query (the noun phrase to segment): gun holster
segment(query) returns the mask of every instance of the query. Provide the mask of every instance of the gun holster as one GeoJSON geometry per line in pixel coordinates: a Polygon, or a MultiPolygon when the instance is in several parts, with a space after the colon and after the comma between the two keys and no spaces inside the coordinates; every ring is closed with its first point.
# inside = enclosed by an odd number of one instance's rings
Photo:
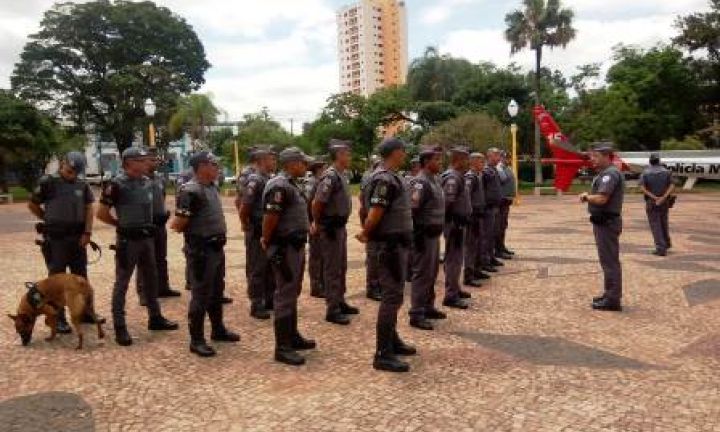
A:
{"type": "Polygon", "coordinates": [[[611,213],[605,212],[593,212],[590,216],[590,222],[595,225],[602,226],[606,226],[612,223],[619,215],[611,213]]]}
{"type": "Polygon", "coordinates": [[[287,262],[286,257],[286,245],[281,245],[276,243],[270,245],[267,252],[268,259],[271,265],[278,269],[282,277],[286,282],[290,282],[292,279],[292,272],[287,262]]]}

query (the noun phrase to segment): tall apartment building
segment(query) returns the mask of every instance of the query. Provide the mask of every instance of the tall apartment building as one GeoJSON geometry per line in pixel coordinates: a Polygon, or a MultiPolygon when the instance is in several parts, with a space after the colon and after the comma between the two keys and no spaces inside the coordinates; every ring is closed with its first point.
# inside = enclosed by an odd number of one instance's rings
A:
{"type": "Polygon", "coordinates": [[[407,19],[405,2],[396,0],[362,0],[357,3],[344,7],[337,12],[338,36],[338,54],[340,71],[340,84],[342,92],[351,92],[368,96],[383,87],[405,84],[407,75],[408,63],[407,19]]]}

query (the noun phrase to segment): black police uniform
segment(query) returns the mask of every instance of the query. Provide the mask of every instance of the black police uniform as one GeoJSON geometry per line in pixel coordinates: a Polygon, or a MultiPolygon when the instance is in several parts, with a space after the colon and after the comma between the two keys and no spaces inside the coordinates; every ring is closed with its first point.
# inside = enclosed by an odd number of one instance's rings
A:
{"type": "Polygon", "coordinates": [[[486,208],[483,217],[483,228],[484,230],[482,238],[483,249],[483,261],[484,269],[491,271],[497,271],[492,267],[503,265],[495,256],[496,227],[500,203],[502,203],[503,197],[499,176],[497,170],[494,166],[488,165],[484,168],[482,176],[486,199],[486,208]]]}
{"type": "Polygon", "coordinates": [[[466,171],[464,178],[466,188],[470,197],[471,209],[471,213],[466,231],[465,241],[464,270],[464,283],[470,285],[479,286],[478,278],[486,277],[482,271],[483,264],[482,259],[483,220],[486,209],[486,202],[485,191],[482,179],[482,173],[471,170],[466,171]]]}
{"type": "Polygon", "coordinates": [[[444,304],[448,306],[457,306],[463,308],[468,307],[460,301],[462,293],[460,285],[460,278],[463,265],[464,251],[463,246],[466,227],[469,223],[472,210],[468,190],[465,184],[464,173],[454,169],[450,169],[442,174],[442,183],[445,194],[445,201],[446,205],[444,235],[445,239],[445,257],[444,261],[445,277],[445,295],[444,304]]]}
{"type": "MultiPolygon", "coordinates": [[[[366,274],[366,297],[378,301],[380,300],[381,292],[378,280],[378,272],[376,264],[377,262],[375,244],[371,242],[368,242],[365,247],[366,251],[366,260],[365,264],[366,274]]],[[[361,179],[359,198],[360,204],[366,211],[370,209],[365,208],[365,197],[370,180],[374,171],[375,170],[369,170],[364,173],[361,179]]],[[[361,220],[361,224],[364,224],[364,220],[361,220]]]]}
{"type": "MultiPolygon", "coordinates": [[[[665,255],[667,251],[672,245],[669,232],[669,203],[667,199],[659,205],[650,197],[645,194],[646,208],[646,213],[653,237],[656,251],[659,255],[665,255]]],[[[672,174],[668,169],[660,165],[651,165],[644,170],[640,179],[640,184],[645,186],[647,190],[657,197],[663,196],[672,185],[672,174]]]]}
{"type": "Polygon", "coordinates": [[[259,171],[255,170],[248,175],[242,198],[242,204],[249,206],[251,210],[250,218],[249,231],[245,233],[246,265],[246,273],[248,284],[248,294],[251,304],[251,315],[263,319],[270,318],[266,311],[273,309],[273,299],[275,288],[275,282],[267,256],[261,245],[262,229],[262,221],[264,212],[263,195],[269,176],[259,171]]]}

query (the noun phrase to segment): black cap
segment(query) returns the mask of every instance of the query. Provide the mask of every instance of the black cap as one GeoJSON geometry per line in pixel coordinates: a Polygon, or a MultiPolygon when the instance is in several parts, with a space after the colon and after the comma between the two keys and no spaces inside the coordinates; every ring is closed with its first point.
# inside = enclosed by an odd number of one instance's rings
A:
{"type": "Polygon", "coordinates": [[[393,152],[397,150],[403,149],[403,151],[407,147],[404,141],[398,138],[387,138],[380,143],[377,150],[380,156],[384,158],[388,156],[393,152]]]}
{"type": "Polygon", "coordinates": [[[350,150],[352,146],[352,142],[348,140],[333,139],[329,140],[328,146],[328,150],[333,154],[338,151],[343,150],[350,150]]]}
{"type": "Polygon", "coordinates": [[[420,148],[419,155],[420,157],[425,156],[430,156],[435,154],[442,153],[442,148],[438,146],[424,146],[420,148]]]}
{"type": "Polygon", "coordinates": [[[660,155],[657,153],[651,153],[649,159],[649,163],[652,165],[658,165],[660,162],[660,155]]]}
{"type": "Polygon", "coordinates": [[[220,161],[219,158],[209,151],[201,151],[191,157],[189,161],[190,166],[196,171],[200,165],[200,164],[205,163],[219,164],[220,161]]]}
{"type": "Polygon", "coordinates": [[[122,160],[124,161],[145,158],[151,155],[150,154],[145,147],[129,147],[122,152],[122,160]]]}
{"type": "Polygon", "coordinates": [[[612,154],[614,151],[614,147],[612,142],[606,141],[602,141],[600,142],[596,142],[592,144],[591,148],[593,152],[597,152],[605,154],[612,154]]]}
{"type": "Polygon", "coordinates": [[[281,151],[279,155],[279,163],[284,164],[290,162],[299,161],[303,161],[307,163],[313,163],[314,159],[305,154],[302,150],[296,147],[291,147],[281,151]]]}
{"type": "Polygon", "coordinates": [[[470,151],[468,147],[462,146],[455,146],[451,148],[450,147],[449,153],[452,154],[460,154],[469,155],[470,151]]]}
{"type": "Polygon", "coordinates": [[[470,158],[474,159],[475,158],[483,159],[484,160],[486,158],[484,154],[480,152],[473,152],[470,154],[470,158]]]}
{"type": "Polygon", "coordinates": [[[85,156],[81,153],[77,151],[73,151],[68,153],[64,156],[63,161],[67,164],[78,174],[83,174],[85,170],[86,164],[85,156]]]}
{"type": "Polygon", "coordinates": [[[315,156],[312,161],[308,163],[308,167],[309,169],[313,169],[321,167],[327,165],[326,157],[322,155],[318,156],[315,156]]]}

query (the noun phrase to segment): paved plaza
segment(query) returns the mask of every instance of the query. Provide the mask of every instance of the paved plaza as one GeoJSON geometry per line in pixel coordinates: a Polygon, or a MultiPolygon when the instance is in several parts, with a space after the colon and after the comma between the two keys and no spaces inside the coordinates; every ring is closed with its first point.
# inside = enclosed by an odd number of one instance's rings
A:
{"type": "MultiPolygon", "coordinates": [[[[600,293],[601,277],[586,212],[574,197],[526,197],[512,212],[508,244],[518,255],[484,287],[474,290],[470,310],[454,311],[432,333],[409,328],[407,321],[408,294],[398,327],[405,340],[418,346],[419,356],[409,358],[412,369],[409,374],[387,374],[371,369],[377,304],[364,297],[364,247],[351,238],[349,254],[349,302],[362,310],[348,328],[325,323],[323,301],[310,297],[307,281],[300,302],[301,333],[318,341],[318,350],[309,353],[306,367],[294,368],[273,362],[272,321],[255,321],[248,316],[242,235],[231,199],[224,201],[229,227],[227,291],[236,301],[225,309],[229,327],[240,332],[243,341],[235,345],[217,345],[219,356],[205,360],[189,353],[186,327],[187,291],[181,299],[162,299],[165,316],[180,322],[182,331],[152,334],[146,330],[146,313],[138,304],[133,284],[128,296],[128,324],[136,343],[126,348],[114,344],[111,324],[105,325],[109,337],[101,342],[88,326],[84,351],[75,351],[76,335],[62,335],[52,343],[45,342],[46,326],[38,324],[30,347],[22,347],[9,318],[0,327],[0,430],[7,431],[192,431],[720,431],[720,194],[682,194],[671,216],[674,249],[666,259],[649,255],[651,240],[640,195],[628,195],[621,252],[625,278],[625,312],[620,314],[590,311],[591,297],[600,293]]],[[[14,312],[26,281],[42,279],[46,271],[34,239],[33,221],[23,203],[0,207],[0,303],[3,312],[14,312]]],[[[99,314],[108,317],[113,277],[112,230],[97,222],[95,239],[106,248],[101,261],[89,268],[99,314]]],[[[184,266],[180,235],[170,235],[171,285],[182,290],[184,266]]],[[[359,230],[356,219],[350,229],[352,236],[359,230]]],[[[442,275],[437,287],[442,299],[442,275]]]]}

